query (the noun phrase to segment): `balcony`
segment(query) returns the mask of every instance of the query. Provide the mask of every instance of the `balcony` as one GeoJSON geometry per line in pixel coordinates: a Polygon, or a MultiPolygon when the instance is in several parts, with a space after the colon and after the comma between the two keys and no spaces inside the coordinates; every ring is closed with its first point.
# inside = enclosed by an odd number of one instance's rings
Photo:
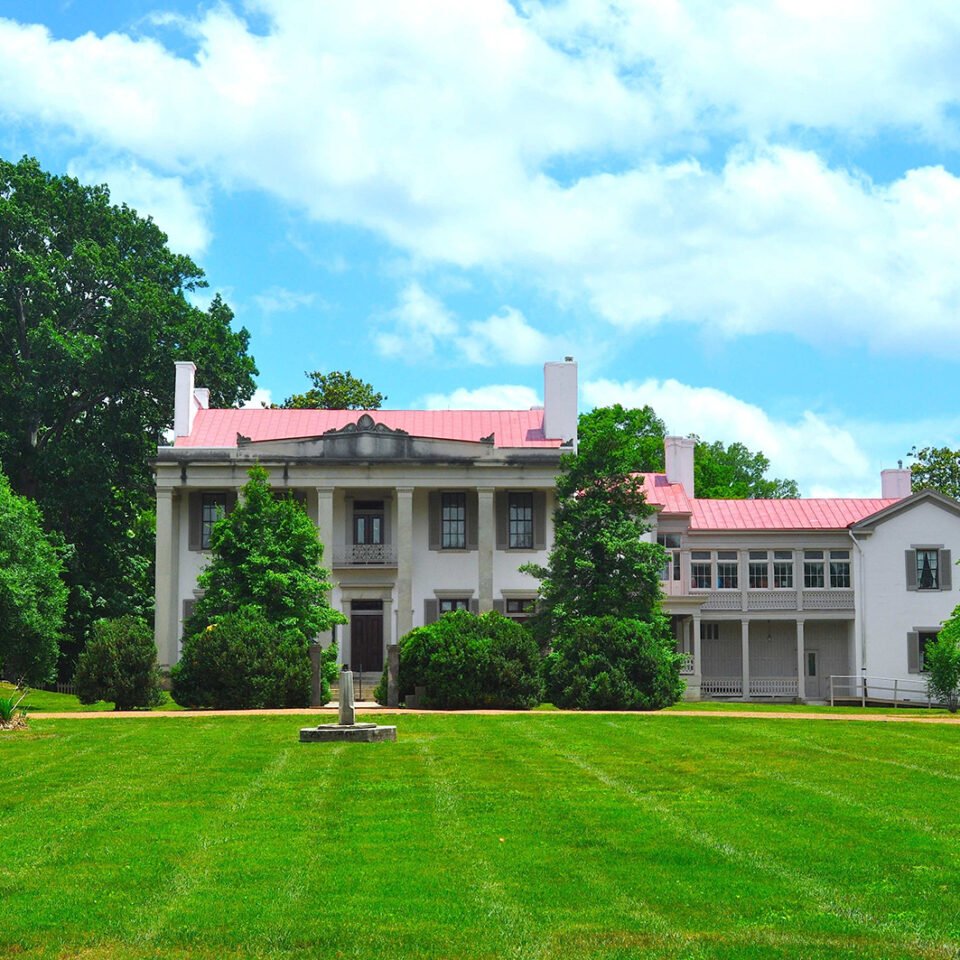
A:
{"type": "Polygon", "coordinates": [[[333,550],[333,568],[378,567],[397,567],[397,553],[395,545],[385,544],[349,544],[347,545],[334,545],[333,550]]]}

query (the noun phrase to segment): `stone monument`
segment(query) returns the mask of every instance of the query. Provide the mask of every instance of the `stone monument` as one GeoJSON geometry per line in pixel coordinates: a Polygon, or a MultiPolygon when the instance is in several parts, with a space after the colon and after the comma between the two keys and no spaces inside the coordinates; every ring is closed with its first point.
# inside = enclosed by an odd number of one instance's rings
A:
{"type": "Polygon", "coordinates": [[[316,727],[300,728],[300,742],[337,742],[348,741],[371,742],[396,740],[396,726],[382,726],[375,723],[357,723],[355,719],[355,707],[353,687],[353,673],[345,663],[340,674],[338,724],[322,724],[316,727]]]}

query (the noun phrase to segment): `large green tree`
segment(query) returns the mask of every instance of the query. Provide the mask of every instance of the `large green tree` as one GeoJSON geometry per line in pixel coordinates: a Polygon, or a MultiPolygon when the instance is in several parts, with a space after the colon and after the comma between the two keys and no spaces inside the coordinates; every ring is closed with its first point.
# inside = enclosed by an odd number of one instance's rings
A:
{"type": "Polygon", "coordinates": [[[218,295],[206,310],[193,305],[189,297],[205,284],[202,272],[191,259],[171,252],[160,228],[128,207],[113,205],[106,186],[87,186],[70,177],[49,175],[34,159],[25,158],[16,164],[0,160],[0,457],[16,490],[38,500],[48,525],[60,531],[74,550],[67,577],[70,586],[69,631],[79,645],[92,619],[126,613],[150,613],[152,579],[152,477],[149,461],[173,420],[174,360],[189,359],[197,364],[199,382],[210,388],[213,405],[230,407],[252,396],[256,367],[248,352],[248,331],[232,329],[233,313],[218,295]]]}
{"type": "Polygon", "coordinates": [[[295,394],[285,399],[279,406],[284,409],[355,409],[364,410],[379,409],[386,397],[377,391],[368,383],[357,378],[349,371],[344,372],[334,371],[326,374],[319,371],[305,373],[312,383],[311,388],[301,394],[295,394]]]}
{"type": "Polygon", "coordinates": [[[57,660],[66,607],[67,590],[61,579],[62,565],[59,544],[44,532],[40,511],[30,499],[14,493],[5,475],[0,472],[0,670],[18,679],[23,676],[30,684],[40,685],[52,679],[57,660]]]}
{"type": "Polygon", "coordinates": [[[914,447],[908,455],[916,460],[911,466],[912,490],[934,489],[954,498],[960,498],[960,451],[945,447],[924,447],[918,450],[914,447]]]}
{"type": "MultiPolygon", "coordinates": [[[[716,499],[765,499],[798,497],[800,492],[794,480],[767,477],[770,461],[760,452],[753,452],[741,443],[706,442],[695,436],[694,466],[696,495],[703,498],[716,499]]],[[[608,437],[609,456],[616,458],[618,468],[626,472],[661,472],[665,469],[663,441],[666,432],[664,423],[651,407],[626,408],[618,404],[608,407],[597,408],[579,417],[579,447],[591,444],[601,435],[608,437]]]]}

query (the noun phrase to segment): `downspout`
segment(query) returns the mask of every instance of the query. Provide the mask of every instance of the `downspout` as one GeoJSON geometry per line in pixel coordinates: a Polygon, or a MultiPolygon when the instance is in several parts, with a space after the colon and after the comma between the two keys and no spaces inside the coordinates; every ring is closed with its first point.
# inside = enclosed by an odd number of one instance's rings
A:
{"type": "Polygon", "coordinates": [[[865,679],[867,670],[866,612],[865,575],[865,561],[861,545],[855,536],[853,530],[847,530],[859,556],[858,571],[858,582],[859,609],[860,616],[856,616],[857,612],[855,600],[855,607],[856,627],[860,635],[861,659],[861,675],[865,679]]]}

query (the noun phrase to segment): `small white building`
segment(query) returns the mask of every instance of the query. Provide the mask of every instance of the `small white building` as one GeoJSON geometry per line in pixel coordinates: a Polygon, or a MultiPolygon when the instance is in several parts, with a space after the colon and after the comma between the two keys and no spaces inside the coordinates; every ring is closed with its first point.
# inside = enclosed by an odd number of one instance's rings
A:
{"type": "MultiPolygon", "coordinates": [[[[381,671],[387,644],[450,609],[493,610],[524,620],[536,595],[537,581],[517,569],[525,562],[545,563],[552,538],[554,486],[562,451],[576,449],[577,367],[572,358],[544,365],[544,407],[514,411],[209,410],[208,391],[194,387],[194,364],[178,362],[174,441],[157,455],[156,639],[161,666],[177,662],[183,622],[197,598],[197,576],[209,559],[209,534],[216,517],[231,509],[253,463],[266,467],[276,490],[293,492],[318,527],[334,586],[330,602],[349,619],[339,633],[341,659],[360,671],[381,671]]],[[[958,602],[952,586],[952,553],[960,544],[960,504],[933,491],[911,494],[909,470],[883,470],[880,499],[708,500],[693,497],[693,440],[673,437],[666,440],[666,473],[644,475],[646,498],[655,509],[650,532],[670,554],[663,582],[665,612],[672,618],[690,698],[829,700],[832,681],[838,697],[867,694],[881,697],[881,681],[900,682],[899,696],[923,699],[922,652],[958,602]]]]}

